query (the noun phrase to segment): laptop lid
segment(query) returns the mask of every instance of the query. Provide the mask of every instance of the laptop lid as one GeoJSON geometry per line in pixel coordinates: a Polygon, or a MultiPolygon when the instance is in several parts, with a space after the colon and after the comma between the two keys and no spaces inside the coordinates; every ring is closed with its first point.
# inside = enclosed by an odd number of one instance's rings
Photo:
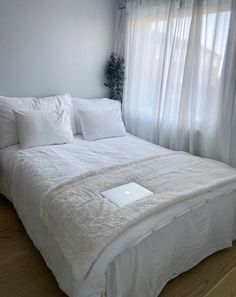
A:
{"type": "Polygon", "coordinates": [[[111,189],[101,192],[101,195],[109,200],[116,205],[121,207],[131,203],[149,196],[153,194],[153,192],[152,192],[138,184],[134,182],[131,182],[111,189]]]}

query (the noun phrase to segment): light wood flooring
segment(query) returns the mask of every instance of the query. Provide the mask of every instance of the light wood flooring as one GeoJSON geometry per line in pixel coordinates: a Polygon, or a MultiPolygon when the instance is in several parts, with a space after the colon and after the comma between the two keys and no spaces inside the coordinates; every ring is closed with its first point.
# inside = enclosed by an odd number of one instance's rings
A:
{"type": "MultiPolygon", "coordinates": [[[[26,233],[12,205],[7,200],[0,197],[0,297],[66,297],[66,295],[60,290],[54,277],[46,265],[40,254],[33,245],[26,233]]],[[[203,297],[222,279],[236,266],[236,241],[233,247],[219,252],[207,258],[194,268],[171,281],[167,284],[160,296],[161,297],[203,297]]],[[[228,295],[219,297],[228,297],[228,295]]],[[[229,295],[233,297],[236,295],[229,295]]]]}

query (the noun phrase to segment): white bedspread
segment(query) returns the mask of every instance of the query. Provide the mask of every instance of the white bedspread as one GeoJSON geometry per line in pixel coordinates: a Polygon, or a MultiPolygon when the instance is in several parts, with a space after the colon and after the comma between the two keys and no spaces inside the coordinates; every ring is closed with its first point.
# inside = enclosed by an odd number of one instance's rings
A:
{"type": "Polygon", "coordinates": [[[207,199],[231,192],[236,188],[236,170],[222,163],[207,159],[196,157],[186,153],[175,153],[170,155],[154,157],[122,165],[118,165],[81,175],[59,185],[53,189],[40,201],[40,214],[45,224],[55,238],[63,253],[69,261],[76,279],[80,282],[84,279],[91,266],[106,246],[119,234],[133,225],[153,214],[158,213],[168,207],[204,194],[208,192],[207,199]],[[103,191],[129,182],[133,181],[151,190],[155,194],[122,207],[118,207],[99,194],[103,191]]]}
{"type": "MultiPolygon", "coordinates": [[[[22,150],[17,145],[0,150],[0,192],[12,200],[17,211],[27,231],[34,243],[43,255],[46,262],[55,275],[60,286],[69,296],[78,297],[100,297],[104,291],[106,279],[105,273],[111,262],[126,249],[136,245],[144,238],[150,234],[150,230],[157,230],[172,220],[173,216],[202,203],[202,199],[172,208],[158,216],[153,216],[131,228],[106,248],[95,263],[82,285],[78,283],[74,275],[70,264],[56,242],[51,235],[39,216],[39,202],[51,188],[63,182],[86,172],[150,157],[152,156],[169,154],[171,151],[129,135],[125,137],[101,140],[93,142],[76,137],[74,144],[40,147],[22,150]],[[130,234],[136,234],[132,239],[130,234]]],[[[230,214],[228,217],[224,216],[220,226],[225,229],[219,236],[221,244],[217,248],[229,247],[232,233],[228,227],[234,214],[230,214]],[[228,240],[221,239],[223,233],[228,240]]],[[[144,296],[148,292],[158,290],[153,285],[146,288],[145,294],[136,285],[134,289],[135,297],[144,296]]],[[[161,287],[166,282],[167,276],[163,274],[159,279],[161,287]]],[[[167,262],[164,257],[160,263],[160,268],[167,262]]],[[[229,202],[227,213],[234,210],[229,202]]],[[[117,273],[117,281],[123,275],[117,273]]],[[[137,263],[133,263],[130,268],[134,269],[137,263]]],[[[128,275],[123,273],[124,279],[127,279],[128,275]]],[[[143,274],[136,271],[136,276],[143,274]]],[[[120,294],[116,295],[112,292],[112,296],[116,297],[120,294]]],[[[208,251],[202,253],[205,257],[208,251]]],[[[186,238],[184,242],[189,243],[186,238]]]]}

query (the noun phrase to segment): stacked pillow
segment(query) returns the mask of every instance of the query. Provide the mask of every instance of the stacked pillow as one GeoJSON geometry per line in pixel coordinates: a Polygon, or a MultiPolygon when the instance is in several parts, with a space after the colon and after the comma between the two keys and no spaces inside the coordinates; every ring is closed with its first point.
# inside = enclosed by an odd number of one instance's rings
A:
{"type": "Polygon", "coordinates": [[[105,138],[124,136],[126,133],[121,114],[121,103],[118,101],[105,98],[99,99],[84,99],[74,98],[72,99],[74,111],[74,116],[77,134],[82,134],[86,140],[95,140],[105,138]]]}
{"type": "Polygon", "coordinates": [[[36,110],[49,111],[53,111],[51,110],[57,111],[61,111],[65,110],[65,112],[70,118],[71,122],[71,126],[74,136],[76,133],[76,131],[74,117],[73,112],[72,99],[70,94],[66,94],[64,95],[60,95],[35,99],[35,108],[36,110]]]}
{"type": "Polygon", "coordinates": [[[41,145],[45,145],[65,143],[69,143],[73,141],[73,135],[82,134],[86,140],[94,140],[104,138],[122,136],[126,134],[125,128],[121,116],[121,106],[120,102],[106,98],[100,99],[86,99],[72,98],[69,94],[49,97],[39,98],[27,97],[29,98],[16,98],[0,97],[0,149],[12,145],[20,143],[22,148],[26,148],[41,145]]]}
{"type": "MultiPolygon", "coordinates": [[[[30,135],[35,134],[35,137],[37,137],[37,130],[35,130],[35,122],[40,119],[34,116],[36,111],[42,111],[42,113],[53,112],[63,112],[64,110],[63,117],[69,118],[69,126],[67,126],[67,134],[68,135],[63,135],[64,129],[61,134],[62,138],[58,143],[65,143],[63,139],[66,136],[66,139],[72,141],[73,139],[73,134],[69,139],[69,135],[71,135],[73,128],[75,134],[75,125],[73,115],[73,111],[71,99],[70,95],[66,94],[66,95],[41,98],[36,99],[32,97],[26,98],[16,98],[0,97],[0,149],[8,146],[16,144],[20,142],[22,147],[29,147],[27,143],[21,142],[26,139],[25,134],[31,131],[30,135]],[[24,117],[23,112],[31,112],[31,121],[29,121],[29,116],[27,119],[28,114],[24,117]],[[22,130],[22,127],[26,127],[26,123],[23,123],[24,119],[26,120],[28,127],[27,131],[22,130]],[[15,117],[15,112],[21,112],[21,116],[15,117]]],[[[43,130],[45,135],[54,133],[48,130],[52,125],[48,125],[48,129],[43,130]]],[[[39,145],[43,145],[46,143],[39,143],[35,142],[38,144],[33,145],[33,142],[31,146],[39,145]]],[[[47,144],[54,144],[53,139],[52,142],[47,144]]]]}
{"type": "Polygon", "coordinates": [[[36,110],[32,111],[22,111],[20,112],[14,111],[19,140],[22,148],[26,148],[43,145],[49,145],[56,144],[69,143],[73,142],[73,135],[71,127],[71,119],[66,110],[55,110],[49,111],[36,110]]]}
{"type": "Polygon", "coordinates": [[[0,149],[5,147],[19,143],[18,135],[17,134],[15,116],[13,111],[16,110],[34,110],[34,98],[30,97],[31,98],[14,98],[0,97],[0,149]]]}

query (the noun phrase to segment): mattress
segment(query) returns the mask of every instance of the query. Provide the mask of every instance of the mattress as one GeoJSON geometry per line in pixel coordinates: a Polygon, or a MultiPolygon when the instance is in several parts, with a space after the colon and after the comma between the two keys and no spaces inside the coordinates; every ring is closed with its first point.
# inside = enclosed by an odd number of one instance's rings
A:
{"type": "MultiPolygon", "coordinates": [[[[129,135],[125,137],[106,139],[95,141],[86,141],[77,136],[73,144],[58,145],[32,148],[21,151],[18,145],[0,150],[0,192],[12,201],[28,233],[35,245],[40,251],[49,267],[53,272],[60,286],[69,296],[80,297],[99,297],[105,293],[107,297],[146,296],[154,297],[162,288],[166,281],[181,272],[190,268],[212,252],[230,246],[232,241],[235,237],[233,230],[235,230],[234,212],[236,196],[236,192],[228,193],[215,199],[214,205],[206,205],[205,199],[201,198],[183,203],[170,208],[157,216],[153,215],[129,229],[121,235],[104,250],[96,261],[82,284],[78,284],[67,260],[40,218],[37,205],[39,200],[54,186],[81,174],[91,171],[118,164],[122,164],[152,156],[169,154],[171,151],[129,135]],[[143,250],[140,261],[144,261],[145,255],[149,255],[149,259],[155,255],[155,251],[150,251],[151,241],[155,240],[157,245],[162,232],[170,235],[182,233],[181,221],[191,224],[192,216],[196,219],[198,211],[199,223],[203,232],[202,222],[208,218],[209,222],[205,227],[206,232],[196,235],[198,241],[194,242],[196,255],[182,261],[178,271],[174,273],[172,269],[176,270],[176,264],[162,276],[158,275],[159,281],[155,286],[156,273],[160,274],[161,262],[158,266],[159,272],[157,271],[148,279],[149,285],[140,288],[138,281],[145,278],[143,274],[143,269],[137,269],[140,263],[132,261],[134,254],[138,255],[143,250]],[[210,227],[215,229],[215,237],[206,236],[210,227]],[[135,271],[135,282],[125,282],[129,277],[135,271]],[[176,217],[181,218],[179,230],[174,229],[179,224],[173,223],[176,217]],[[198,243],[204,240],[201,236],[205,236],[204,247],[198,243]],[[153,229],[153,234],[147,233],[151,225],[153,229]],[[218,218],[218,222],[213,221],[213,217],[218,218]],[[135,239],[129,235],[136,233],[135,239]],[[217,215],[216,214],[220,208],[222,212],[217,215]],[[217,232],[217,228],[221,228],[221,232],[217,232]],[[130,263],[125,269],[124,264],[130,263]],[[168,228],[174,228],[168,232],[168,228]],[[222,202],[225,209],[222,209],[222,202]],[[199,248],[195,248],[199,244],[199,248]]],[[[147,271],[152,269],[150,261],[145,261],[144,267],[147,271]]],[[[166,237],[162,241],[161,251],[168,243],[166,237]]],[[[190,236],[185,238],[185,244],[190,245],[190,236]]],[[[184,248],[176,246],[176,254],[184,248]]],[[[166,260],[164,256],[163,265],[166,260]]]]}

